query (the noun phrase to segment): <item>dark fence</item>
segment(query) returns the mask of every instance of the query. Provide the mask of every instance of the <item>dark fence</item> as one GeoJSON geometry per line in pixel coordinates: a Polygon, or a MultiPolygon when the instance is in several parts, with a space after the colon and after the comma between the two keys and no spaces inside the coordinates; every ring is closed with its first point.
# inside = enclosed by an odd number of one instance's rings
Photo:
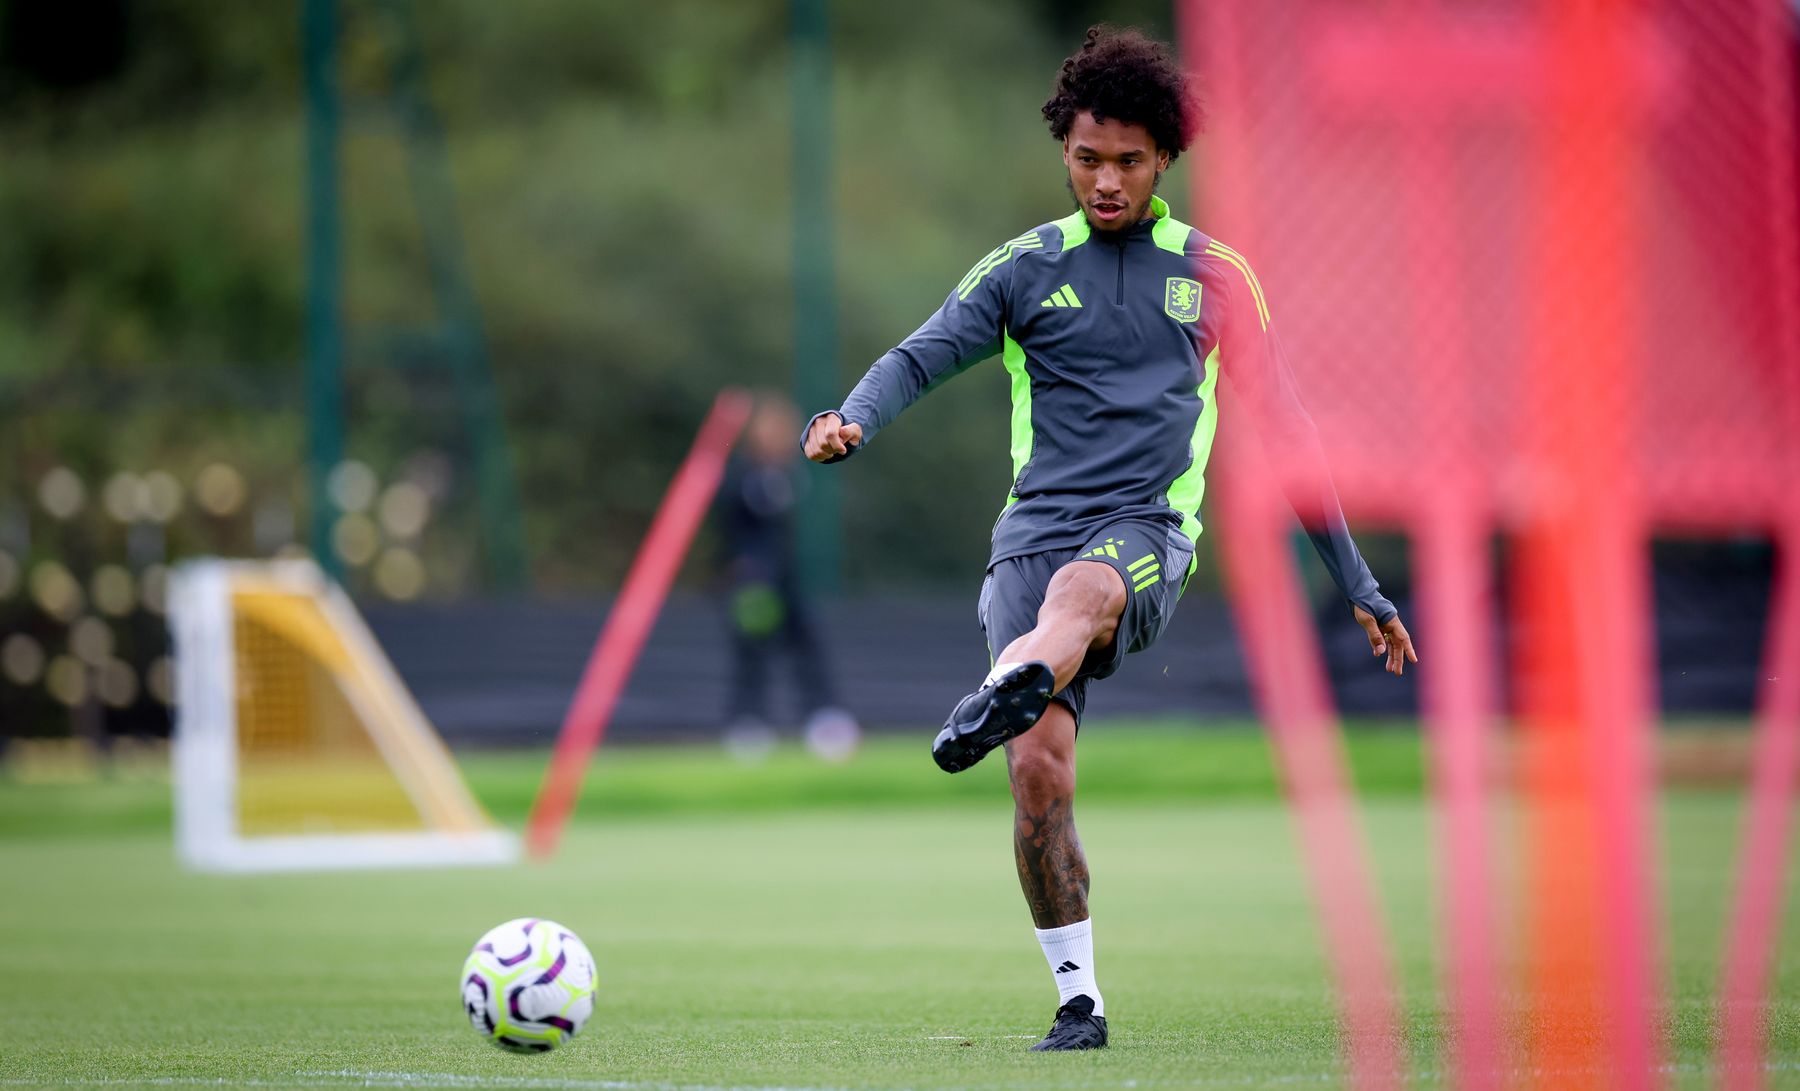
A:
{"type": "MultiPolygon", "coordinates": [[[[369,622],[437,728],[455,743],[544,743],[553,738],[609,606],[605,601],[570,603],[498,601],[434,605],[369,605],[369,622]]],[[[1743,715],[1752,706],[1767,610],[1772,560],[1767,546],[1665,542],[1656,547],[1654,568],[1660,705],[1668,713],[1743,715]]],[[[934,733],[949,708],[985,672],[988,657],[974,616],[974,587],[967,596],[847,599],[820,614],[834,674],[847,706],[871,729],[934,733]]],[[[1092,688],[1088,713],[1093,720],[1146,714],[1241,720],[1254,712],[1229,610],[1222,599],[1196,590],[1185,597],[1168,631],[1153,648],[1129,659],[1118,675],[1092,688]]],[[[721,603],[699,596],[676,596],[664,610],[609,729],[613,740],[695,739],[716,735],[724,728],[731,649],[721,603]]],[[[1362,633],[1335,602],[1318,601],[1318,616],[1339,708],[1350,716],[1410,716],[1416,713],[1418,687],[1431,669],[1431,633],[1414,628],[1424,659],[1417,670],[1395,680],[1371,658],[1362,633]]],[[[778,719],[799,722],[788,663],[776,659],[774,686],[778,719]]],[[[1522,630],[1500,635],[1496,648],[1532,637],[1522,630]]],[[[1405,616],[1413,613],[1404,594],[1397,601],[1405,616]]]]}

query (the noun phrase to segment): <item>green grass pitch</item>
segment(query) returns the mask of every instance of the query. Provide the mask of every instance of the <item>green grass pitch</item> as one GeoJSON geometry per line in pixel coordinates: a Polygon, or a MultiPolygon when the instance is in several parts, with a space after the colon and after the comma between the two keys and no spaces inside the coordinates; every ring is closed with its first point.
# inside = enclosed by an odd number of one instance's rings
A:
{"type": "MultiPolygon", "coordinates": [[[[563,851],[553,862],[490,870],[240,877],[187,876],[172,862],[166,787],[152,782],[59,787],[0,783],[0,1087],[198,1086],[585,1089],[1335,1087],[1342,1077],[1331,995],[1290,822],[1255,732],[1098,725],[1084,733],[1080,825],[1093,867],[1098,968],[1115,1034],[1111,1050],[1089,1055],[1032,1055],[1025,1047],[1046,1028],[1056,1000],[1014,880],[1002,763],[949,779],[930,765],[924,737],[877,742],[840,770],[788,751],[757,767],[736,766],[714,751],[603,751],[563,851]],[[456,975],[468,947],[488,926],[518,915],[550,916],[574,928],[594,950],[601,972],[600,1011],[574,1044],[547,1056],[509,1056],[476,1038],[459,1009],[456,975]]],[[[1401,985],[1415,1087],[1446,1086],[1433,934],[1431,830],[1412,732],[1365,731],[1351,743],[1401,985]]],[[[1671,1087],[1709,1087],[1710,1007],[1741,801],[1732,791],[1667,793],[1660,811],[1671,1087]]],[[[1772,1022],[1771,1087],[1800,1087],[1800,902],[1791,888],[1772,1022]]],[[[542,770],[542,753],[464,756],[471,783],[502,819],[517,825],[542,770]]]]}

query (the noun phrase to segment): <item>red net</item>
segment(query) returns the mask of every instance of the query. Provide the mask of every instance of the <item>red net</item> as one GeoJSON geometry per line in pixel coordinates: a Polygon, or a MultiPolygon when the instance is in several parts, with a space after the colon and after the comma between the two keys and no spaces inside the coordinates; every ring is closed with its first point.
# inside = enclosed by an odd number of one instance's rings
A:
{"type": "MultiPolygon", "coordinates": [[[[1513,522],[1542,495],[1519,440],[1547,410],[1524,384],[1537,296],[1546,286],[1582,283],[1561,270],[1598,260],[1589,231],[1546,237],[1542,203],[1545,140],[1567,117],[1550,103],[1545,5],[1471,2],[1353,5],[1315,0],[1189,3],[1188,53],[1204,77],[1216,129],[1202,153],[1203,225],[1255,261],[1352,515],[1410,521],[1451,488],[1472,489],[1501,522],[1513,522]],[[1443,480],[1461,468],[1474,471],[1472,482],[1443,480]]],[[[1792,495],[1800,421],[1796,385],[1792,94],[1785,7],[1777,1],[1668,0],[1621,7],[1617,148],[1591,147],[1596,157],[1617,155],[1627,170],[1623,192],[1589,194],[1595,209],[1614,209],[1633,256],[1607,320],[1634,350],[1632,388],[1612,388],[1603,415],[1627,429],[1652,520],[1709,527],[1762,523],[1792,495]]],[[[1579,158],[1558,166],[1575,186],[1588,176],[1579,158]]]]}
{"type": "MultiPolygon", "coordinates": [[[[1781,0],[1584,0],[1343,3],[1326,0],[1189,0],[1182,7],[1185,54],[1207,78],[1215,126],[1204,156],[1200,223],[1254,260],[1351,518],[1396,523],[1416,535],[1426,682],[1458,1086],[1499,1087],[1506,1079],[1482,752],[1494,712],[1485,541],[1496,530],[1516,536],[1514,673],[1527,750],[1520,786],[1526,811],[1525,1041],[1536,1086],[1654,1087],[1661,1071],[1650,811],[1648,538],[1655,529],[1768,532],[1800,550],[1800,332],[1792,17],[1781,0]]],[[[1257,459],[1236,442],[1227,401],[1219,472],[1238,481],[1218,526],[1253,671],[1295,803],[1343,1004],[1352,1080],[1360,1087],[1397,1086],[1392,1003],[1375,908],[1347,807],[1314,645],[1280,564],[1257,459]]],[[[1725,977],[1724,1064],[1738,1086],[1756,1086],[1760,1040],[1755,1021],[1779,909],[1779,874],[1800,735],[1800,699],[1770,683],[1757,748],[1777,774],[1758,774],[1725,977]]],[[[1782,583],[1768,678],[1800,676],[1800,584],[1782,583]]]]}

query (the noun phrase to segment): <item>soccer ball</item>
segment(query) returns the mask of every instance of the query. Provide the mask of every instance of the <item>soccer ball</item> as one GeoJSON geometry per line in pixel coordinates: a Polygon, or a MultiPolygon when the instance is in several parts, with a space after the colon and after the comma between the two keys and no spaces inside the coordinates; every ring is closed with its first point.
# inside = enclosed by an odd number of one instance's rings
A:
{"type": "Polygon", "coordinates": [[[497,926],[482,936],[463,965],[461,984],[462,1004],[475,1030],[501,1048],[516,1052],[546,1052],[574,1037],[593,1012],[597,970],[589,950],[572,931],[552,921],[523,917],[497,926]]]}

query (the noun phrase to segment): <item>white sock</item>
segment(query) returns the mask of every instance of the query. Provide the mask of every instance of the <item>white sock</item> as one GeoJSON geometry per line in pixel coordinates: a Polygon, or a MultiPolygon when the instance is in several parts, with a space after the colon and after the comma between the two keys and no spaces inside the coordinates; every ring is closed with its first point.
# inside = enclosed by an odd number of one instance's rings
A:
{"type": "Polygon", "coordinates": [[[1091,919],[1056,928],[1034,930],[1056,981],[1060,1004],[1066,1003],[1075,996],[1085,994],[1093,1000],[1095,1016],[1104,1016],[1103,1000],[1095,979],[1091,919]]]}
{"type": "Polygon", "coordinates": [[[1008,662],[1006,663],[999,663],[994,666],[983,681],[983,685],[989,684],[1008,672],[1023,665],[1017,662],[1008,662]]]}

